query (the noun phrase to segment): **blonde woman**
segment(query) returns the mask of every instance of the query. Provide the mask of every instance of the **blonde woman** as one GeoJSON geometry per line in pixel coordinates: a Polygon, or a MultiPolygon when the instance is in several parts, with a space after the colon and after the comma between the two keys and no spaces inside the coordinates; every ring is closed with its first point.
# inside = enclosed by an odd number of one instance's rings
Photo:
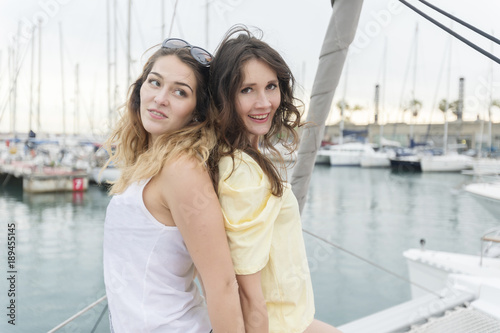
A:
{"type": "Polygon", "coordinates": [[[180,39],[167,39],[145,64],[142,73],[130,89],[124,116],[105,145],[111,154],[110,161],[121,168],[121,176],[111,187],[112,198],[107,209],[104,231],[104,275],[112,329],[116,332],[174,332],[183,333],[244,332],[237,284],[229,252],[219,203],[206,164],[211,150],[216,142],[212,126],[213,116],[208,106],[207,80],[211,54],[180,39]],[[197,271],[201,278],[205,290],[206,304],[195,281],[197,271]]]}

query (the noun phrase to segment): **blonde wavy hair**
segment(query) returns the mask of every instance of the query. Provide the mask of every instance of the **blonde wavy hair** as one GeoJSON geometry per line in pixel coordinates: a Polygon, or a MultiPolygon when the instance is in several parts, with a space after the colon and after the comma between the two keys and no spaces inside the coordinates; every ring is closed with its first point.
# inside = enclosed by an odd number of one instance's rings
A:
{"type": "MultiPolygon", "coordinates": [[[[208,68],[201,66],[191,55],[187,48],[177,49],[159,48],[147,61],[139,78],[130,86],[126,103],[123,107],[124,113],[117,125],[103,145],[110,157],[103,168],[104,169],[112,164],[120,169],[121,173],[119,179],[114,182],[110,182],[111,186],[109,194],[121,194],[131,183],[152,177],[158,174],[166,163],[182,156],[197,159],[200,164],[205,164],[210,157],[210,153],[216,144],[216,138],[213,126],[213,116],[209,107],[210,101],[208,90],[208,68]],[[179,130],[159,136],[150,147],[150,134],[145,130],[140,117],[140,91],[142,86],[158,58],[170,55],[176,56],[193,70],[196,78],[196,107],[193,113],[193,121],[179,130]]],[[[212,178],[211,170],[208,170],[212,178]]]]}

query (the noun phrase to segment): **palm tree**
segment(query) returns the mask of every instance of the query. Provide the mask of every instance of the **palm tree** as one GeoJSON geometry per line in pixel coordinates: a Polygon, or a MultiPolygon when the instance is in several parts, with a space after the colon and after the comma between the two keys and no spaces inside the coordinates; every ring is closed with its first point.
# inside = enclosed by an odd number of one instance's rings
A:
{"type": "Polygon", "coordinates": [[[349,110],[350,108],[349,104],[343,99],[341,100],[339,100],[336,105],[339,110],[341,111],[341,115],[342,115],[342,111],[349,110]]]}
{"type": "Polygon", "coordinates": [[[490,124],[491,124],[492,109],[496,107],[496,108],[500,109],[500,100],[491,100],[490,105],[488,109],[488,116],[490,124]]]}
{"type": "Polygon", "coordinates": [[[422,102],[416,99],[412,99],[409,103],[409,110],[411,110],[412,114],[413,117],[417,117],[419,112],[422,107],[422,102]]]}
{"type": "Polygon", "coordinates": [[[491,107],[496,107],[500,109],[500,100],[492,100],[490,104],[491,107]]]}
{"type": "Polygon", "coordinates": [[[342,112],[344,111],[344,114],[347,121],[350,121],[350,119],[352,115],[352,113],[358,111],[363,110],[363,107],[357,104],[353,106],[350,106],[346,101],[342,99],[343,100],[339,100],[336,105],[339,110],[340,110],[342,116],[342,112]],[[346,111],[349,111],[349,113],[346,113],[346,111]]]}

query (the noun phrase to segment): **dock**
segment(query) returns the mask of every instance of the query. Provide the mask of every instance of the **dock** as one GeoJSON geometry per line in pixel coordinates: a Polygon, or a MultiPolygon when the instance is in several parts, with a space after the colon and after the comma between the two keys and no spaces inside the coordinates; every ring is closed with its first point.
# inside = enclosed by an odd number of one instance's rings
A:
{"type": "Polygon", "coordinates": [[[65,192],[80,192],[88,190],[89,176],[87,172],[83,170],[73,170],[67,167],[61,167],[39,166],[29,161],[10,161],[0,160],[0,174],[5,174],[5,179],[1,185],[6,186],[12,177],[22,178],[22,182],[23,190],[30,193],[65,192]]]}

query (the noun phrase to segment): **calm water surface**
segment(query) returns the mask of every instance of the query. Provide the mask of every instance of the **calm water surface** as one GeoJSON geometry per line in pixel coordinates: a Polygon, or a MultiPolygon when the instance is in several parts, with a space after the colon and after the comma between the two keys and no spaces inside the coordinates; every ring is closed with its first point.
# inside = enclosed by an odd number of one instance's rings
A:
{"type": "MultiPolygon", "coordinates": [[[[408,276],[402,252],[411,247],[418,247],[420,238],[425,238],[429,249],[477,254],[480,248],[479,237],[487,229],[499,224],[499,219],[462,190],[462,186],[474,179],[460,174],[395,174],[386,169],[334,168],[327,166],[316,166],[311,181],[308,199],[303,214],[303,228],[318,235],[331,242],[403,276],[408,276]]],[[[4,189],[0,188],[0,265],[5,276],[0,281],[0,305],[4,310],[8,306],[7,259],[7,224],[16,222],[16,326],[7,324],[7,309],[1,318],[0,332],[46,332],[105,294],[102,273],[102,238],[104,217],[109,198],[103,189],[92,187],[84,194],[47,194],[29,195],[23,192],[20,184],[10,183],[4,189]]],[[[309,235],[304,233],[314,287],[317,318],[335,325],[339,325],[410,299],[410,288],[407,283],[309,235]]],[[[108,332],[107,314],[103,303],[59,332],[89,332],[104,311],[104,315],[95,332],[108,332]]]]}

